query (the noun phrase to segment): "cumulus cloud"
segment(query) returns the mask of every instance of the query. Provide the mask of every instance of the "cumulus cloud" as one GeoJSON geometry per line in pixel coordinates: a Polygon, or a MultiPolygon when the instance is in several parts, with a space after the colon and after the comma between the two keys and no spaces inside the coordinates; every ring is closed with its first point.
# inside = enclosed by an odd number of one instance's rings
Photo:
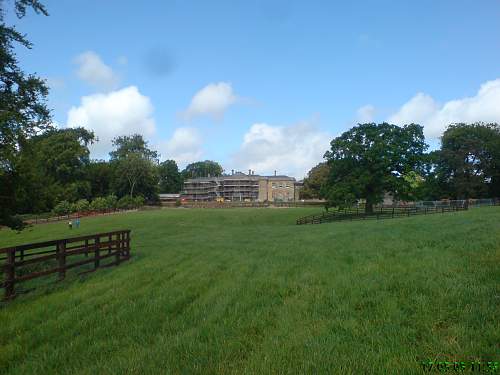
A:
{"type": "Polygon", "coordinates": [[[178,165],[184,166],[201,158],[203,152],[202,147],[202,139],[199,133],[195,128],[187,127],[182,127],[176,129],[170,139],[164,142],[161,142],[158,148],[162,156],[162,159],[172,159],[176,161],[178,165]]]}
{"type": "Polygon", "coordinates": [[[375,107],[372,105],[366,105],[362,107],[361,107],[357,110],[356,117],[357,122],[360,123],[369,123],[373,122],[375,113],[376,111],[375,107]]]}
{"type": "Polygon", "coordinates": [[[154,119],[152,116],[154,109],[149,97],[142,95],[135,86],[130,86],[122,89],[104,94],[96,94],[82,97],[80,105],[69,109],[67,123],[67,127],[76,127],[81,126],[93,131],[99,139],[99,142],[91,146],[91,152],[93,157],[106,157],[111,149],[111,141],[115,136],[127,135],[138,133],[144,135],[146,139],[155,133],[156,127],[154,119]]]}
{"type": "Polygon", "coordinates": [[[441,136],[447,125],[459,122],[475,122],[479,121],[490,122],[500,122],[500,79],[483,83],[475,96],[452,100],[441,104],[437,102],[430,96],[423,93],[418,93],[406,103],[395,113],[387,121],[400,125],[410,123],[418,123],[424,126],[425,135],[430,138],[437,138],[441,136]]]}
{"type": "Polygon", "coordinates": [[[78,65],[77,74],[80,79],[94,87],[105,91],[113,89],[117,87],[119,81],[118,77],[111,68],[103,62],[98,54],[92,51],[87,51],[77,56],[74,61],[78,65]]]}
{"type": "Polygon", "coordinates": [[[318,130],[315,126],[309,123],[301,123],[289,126],[274,126],[264,123],[253,124],[244,136],[242,146],[233,157],[233,164],[242,170],[253,169],[259,174],[272,174],[275,170],[280,174],[287,174],[300,178],[304,177],[311,168],[323,160],[323,155],[329,148],[329,142],[333,139],[330,135],[318,130]]]}
{"type": "Polygon", "coordinates": [[[197,92],[192,99],[188,108],[184,113],[185,118],[189,120],[194,117],[201,116],[209,116],[215,119],[221,119],[228,108],[237,101],[237,97],[233,91],[231,84],[226,82],[221,82],[217,83],[212,83],[206,86],[197,92]]]}

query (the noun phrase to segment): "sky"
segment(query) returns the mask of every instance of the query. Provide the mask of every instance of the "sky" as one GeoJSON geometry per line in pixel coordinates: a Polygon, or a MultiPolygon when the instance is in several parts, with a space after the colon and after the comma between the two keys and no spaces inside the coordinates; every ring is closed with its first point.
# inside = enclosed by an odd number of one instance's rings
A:
{"type": "Polygon", "coordinates": [[[500,122],[500,0],[341,1],[248,0],[217,1],[162,0],[142,2],[125,0],[44,0],[50,17],[30,14],[18,21],[10,11],[6,19],[29,37],[34,46],[31,50],[16,49],[22,67],[45,78],[50,88],[48,104],[52,111],[54,123],[60,127],[82,126],[93,131],[100,140],[90,148],[92,158],[107,159],[114,136],[141,133],[163,159],[175,159],[181,168],[191,162],[208,159],[220,162],[226,171],[252,169],[257,174],[287,174],[300,179],[321,160],[332,139],[360,122],[420,123],[431,148],[438,147],[441,134],[448,124],[456,122],[500,122]]]}

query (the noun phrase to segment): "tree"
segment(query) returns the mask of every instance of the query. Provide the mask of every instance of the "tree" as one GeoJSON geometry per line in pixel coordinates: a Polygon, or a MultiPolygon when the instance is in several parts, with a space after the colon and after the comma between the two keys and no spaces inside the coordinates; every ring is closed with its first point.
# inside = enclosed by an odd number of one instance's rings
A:
{"type": "Polygon", "coordinates": [[[160,182],[160,193],[179,193],[182,188],[182,177],[180,173],[177,165],[174,160],[166,160],[158,165],[158,174],[160,182]]]}
{"type": "Polygon", "coordinates": [[[206,177],[210,176],[213,177],[217,176],[221,176],[223,172],[223,169],[221,165],[214,161],[206,160],[192,163],[186,166],[186,167],[182,172],[183,179],[201,177],[206,177]]]}
{"type": "Polygon", "coordinates": [[[488,124],[482,123],[469,124],[459,123],[448,126],[441,139],[441,149],[438,153],[439,162],[437,163],[435,172],[440,180],[444,182],[450,195],[457,199],[477,198],[500,195],[500,126],[495,123],[488,124]]]}
{"type": "Polygon", "coordinates": [[[403,177],[412,171],[420,171],[424,152],[427,147],[424,140],[423,129],[420,125],[412,124],[401,127],[386,123],[379,124],[371,123],[365,123],[354,127],[331,141],[331,150],[324,153],[330,168],[329,178],[322,191],[331,206],[346,206],[354,203],[359,199],[366,199],[365,211],[369,213],[373,212],[373,205],[382,202],[385,193],[390,192],[397,198],[406,198],[410,183],[403,177]]]}
{"type": "Polygon", "coordinates": [[[101,196],[105,196],[110,194],[114,176],[114,170],[111,163],[106,162],[102,160],[92,160],[87,167],[85,172],[86,176],[86,180],[90,182],[90,194],[92,198],[101,196]]]}
{"type": "Polygon", "coordinates": [[[86,177],[85,170],[90,163],[88,146],[94,141],[94,134],[83,128],[67,128],[65,129],[49,130],[42,134],[34,136],[24,142],[20,148],[18,157],[14,165],[19,177],[20,183],[16,190],[18,212],[36,212],[51,209],[56,202],[65,200],[73,202],[81,198],[90,198],[90,184],[86,177]]]}
{"type": "Polygon", "coordinates": [[[321,189],[327,182],[330,171],[330,169],[326,162],[322,162],[317,165],[311,169],[308,173],[308,177],[304,179],[303,187],[300,192],[301,198],[306,199],[315,199],[322,198],[321,189]]]}
{"type": "Polygon", "coordinates": [[[110,152],[110,160],[112,161],[116,160],[123,159],[132,154],[139,154],[146,159],[153,161],[158,162],[159,156],[158,152],[155,151],[148,148],[148,142],[144,140],[143,136],[139,134],[134,134],[130,136],[120,136],[113,139],[112,144],[116,149],[110,152]]]}
{"type": "MultiPolygon", "coordinates": [[[[25,74],[19,66],[14,50],[16,44],[29,49],[33,46],[25,37],[13,27],[5,24],[5,14],[4,1],[0,1],[0,224],[18,228],[22,228],[22,222],[13,217],[16,207],[16,201],[15,190],[19,186],[18,175],[14,168],[20,144],[29,137],[50,127],[51,120],[50,113],[46,106],[46,98],[48,94],[48,89],[44,81],[32,74],[25,74]]],[[[15,0],[14,5],[16,14],[19,19],[24,17],[28,8],[33,9],[38,14],[48,15],[44,6],[37,0],[15,0]]]]}
{"type": "Polygon", "coordinates": [[[131,136],[123,136],[115,138],[112,143],[116,149],[110,153],[111,161],[115,169],[114,188],[118,196],[122,197],[127,194],[132,198],[134,194],[144,196],[145,198],[156,200],[158,187],[158,177],[156,171],[159,156],[157,152],[149,149],[148,144],[141,135],[136,134],[131,136]]]}

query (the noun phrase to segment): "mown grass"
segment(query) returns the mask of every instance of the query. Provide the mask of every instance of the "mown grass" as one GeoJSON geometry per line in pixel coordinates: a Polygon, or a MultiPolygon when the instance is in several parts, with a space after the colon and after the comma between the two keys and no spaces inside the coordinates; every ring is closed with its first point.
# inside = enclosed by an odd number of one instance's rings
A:
{"type": "Polygon", "coordinates": [[[309,226],[294,226],[295,218],[318,211],[307,209],[162,210],[83,219],[80,230],[69,230],[64,222],[36,226],[20,234],[4,230],[0,231],[0,247],[29,242],[118,229],[132,228],[132,259],[124,264],[84,276],[73,276],[62,282],[40,287],[0,308],[0,374],[239,374],[294,373],[323,374],[410,374],[422,372],[418,359],[500,359],[500,207],[490,207],[456,213],[380,221],[337,223],[309,226]]]}

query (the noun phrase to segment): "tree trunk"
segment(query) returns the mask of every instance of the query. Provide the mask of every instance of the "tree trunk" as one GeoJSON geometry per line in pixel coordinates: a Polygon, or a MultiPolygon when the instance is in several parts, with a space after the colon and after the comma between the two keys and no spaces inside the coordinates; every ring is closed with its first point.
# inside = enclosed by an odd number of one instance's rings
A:
{"type": "Polygon", "coordinates": [[[372,197],[367,197],[366,199],[365,210],[365,214],[372,214],[373,212],[373,201],[372,197]]]}
{"type": "Polygon", "coordinates": [[[133,198],[133,192],[135,185],[135,181],[131,184],[130,197],[133,198]]]}

